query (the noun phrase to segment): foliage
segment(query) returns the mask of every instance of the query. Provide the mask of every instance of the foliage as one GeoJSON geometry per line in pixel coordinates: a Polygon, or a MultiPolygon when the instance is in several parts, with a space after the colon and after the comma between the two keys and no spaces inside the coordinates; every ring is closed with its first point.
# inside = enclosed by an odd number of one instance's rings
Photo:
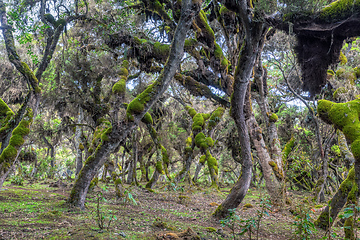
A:
{"type": "Polygon", "coordinates": [[[299,213],[295,218],[297,218],[296,219],[293,224],[296,228],[295,233],[298,238],[299,239],[304,240],[313,239],[313,234],[317,231],[313,222],[310,216],[310,212],[305,210],[304,209],[304,208],[300,206],[299,213]]]}

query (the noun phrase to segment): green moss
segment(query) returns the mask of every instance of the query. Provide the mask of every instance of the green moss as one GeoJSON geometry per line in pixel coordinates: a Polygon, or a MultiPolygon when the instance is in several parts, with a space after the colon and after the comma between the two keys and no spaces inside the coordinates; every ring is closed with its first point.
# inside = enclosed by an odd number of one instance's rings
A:
{"type": "Polygon", "coordinates": [[[59,19],[58,21],[57,19],[55,26],[56,28],[60,26],[60,27],[64,27],[66,24],[66,20],[64,19],[59,19]]]}
{"type": "Polygon", "coordinates": [[[225,109],[221,107],[218,107],[211,115],[209,120],[208,123],[208,130],[211,131],[220,121],[225,111],[225,109]]]}
{"type": "Polygon", "coordinates": [[[217,158],[215,158],[210,155],[207,159],[207,161],[209,169],[214,169],[215,174],[218,175],[218,163],[216,159],[217,158]]]}
{"type": "Polygon", "coordinates": [[[15,128],[12,132],[10,139],[9,144],[3,151],[0,156],[0,172],[6,172],[8,168],[12,165],[16,158],[18,151],[23,144],[25,140],[24,138],[29,134],[30,130],[30,125],[32,121],[33,115],[33,111],[29,108],[27,108],[27,110],[25,114],[19,124],[15,128]]]}
{"type": "Polygon", "coordinates": [[[336,99],[337,99],[343,94],[347,93],[347,89],[344,87],[339,87],[333,94],[333,98],[336,99]]]}
{"type": "Polygon", "coordinates": [[[125,81],[122,77],[118,82],[116,82],[112,88],[112,92],[115,94],[120,95],[124,94],[126,90],[126,79],[125,81]]]}
{"type": "Polygon", "coordinates": [[[360,78],[360,67],[356,67],[353,69],[355,74],[356,78],[360,78]]]}
{"type": "Polygon", "coordinates": [[[208,47],[213,48],[213,45],[215,41],[215,37],[214,32],[209,25],[208,22],[205,12],[202,9],[197,16],[195,22],[196,20],[195,29],[196,29],[195,36],[197,40],[205,40],[205,41],[208,46],[208,47]]]}
{"type": "Polygon", "coordinates": [[[193,118],[192,131],[201,131],[203,128],[205,121],[203,117],[203,114],[200,113],[196,114],[193,118]]]}
{"type": "Polygon", "coordinates": [[[121,68],[119,72],[119,75],[124,76],[126,76],[127,78],[128,74],[128,70],[125,68],[121,68]]]}
{"type": "Polygon", "coordinates": [[[325,99],[321,100],[318,103],[317,111],[321,119],[327,123],[331,124],[331,121],[328,115],[329,112],[332,107],[335,103],[331,102],[332,101],[324,100],[325,99]]]}
{"type": "Polygon", "coordinates": [[[211,137],[207,137],[205,140],[207,145],[210,147],[214,146],[214,142],[212,138],[211,137]]]}
{"type": "Polygon", "coordinates": [[[333,70],[329,69],[327,71],[328,76],[329,75],[334,76],[335,74],[333,70]]]}
{"type": "Polygon", "coordinates": [[[193,117],[198,113],[194,110],[195,109],[188,106],[186,106],[186,109],[191,117],[193,117]]]}
{"type": "Polygon", "coordinates": [[[202,114],[204,121],[208,120],[210,118],[210,114],[208,114],[202,113],[202,114]]]}
{"type": "Polygon", "coordinates": [[[190,147],[185,147],[185,151],[188,152],[192,152],[194,150],[190,147]]]}
{"type": "Polygon", "coordinates": [[[205,229],[209,232],[215,232],[218,230],[216,228],[210,227],[206,227],[205,229]]]}
{"type": "Polygon", "coordinates": [[[204,134],[204,133],[201,132],[199,133],[195,136],[195,145],[200,148],[205,141],[206,144],[205,140],[206,138],[204,134]]]}
{"type": "Polygon", "coordinates": [[[348,61],[346,57],[341,50],[340,54],[339,59],[341,65],[345,65],[347,62],[348,61]]]}
{"type": "Polygon", "coordinates": [[[349,17],[356,12],[360,11],[360,1],[358,0],[339,0],[332,3],[320,11],[319,20],[325,21],[328,22],[335,22],[349,17]]]}
{"type": "Polygon", "coordinates": [[[145,106],[145,105],[151,98],[151,93],[152,95],[155,82],[154,84],[152,84],[147,88],[133,100],[130,102],[127,108],[126,113],[127,111],[127,116],[129,120],[134,120],[134,119],[133,115],[136,114],[140,113],[144,110],[145,106]]]}
{"type": "Polygon", "coordinates": [[[161,149],[163,160],[163,161],[165,164],[169,164],[170,162],[167,152],[166,148],[162,145],[161,144],[161,149]]]}
{"type": "Polygon", "coordinates": [[[188,137],[186,140],[186,145],[190,146],[192,143],[192,137],[188,137]]]}
{"type": "Polygon", "coordinates": [[[282,152],[282,161],[285,166],[286,164],[284,163],[286,163],[288,156],[292,150],[292,149],[294,146],[295,141],[294,137],[291,137],[291,138],[286,144],[284,147],[284,148],[282,152]]]}
{"type": "Polygon", "coordinates": [[[229,9],[228,9],[223,5],[222,5],[219,11],[219,14],[222,15],[230,12],[229,9]]]}
{"type": "Polygon", "coordinates": [[[162,58],[166,58],[168,55],[170,51],[170,45],[159,43],[161,42],[156,42],[153,44],[154,48],[154,54],[162,58]]]}
{"type": "Polygon", "coordinates": [[[268,113],[269,122],[276,122],[278,120],[278,116],[274,113],[268,113]]]}
{"type": "Polygon", "coordinates": [[[248,203],[243,206],[245,208],[253,208],[254,206],[252,204],[248,203]]]}
{"type": "Polygon", "coordinates": [[[21,62],[21,65],[23,69],[21,71],[28,79],[30,82],[30,83],[34,90],[35,90],[36,87],[38,87],[38,80],[31,69],[29,67],[25,62],[21,62]]]}
{"type": "Polygon", "coordinates": [[[198,44],[197,40],[193,39],[186,39],[184,45],[185,50],[189,49],[188,50],[194,47],[198,44]]]}
{"type": "Polygon", "coordinates": [[[145,123],[145,124],[149,124],[153,125],[153,120],[150,113],[146,112],[144,116],[141,121],[145,123]]]}
{"type": "Polygon", "coordinates": [[[160,174],[164,174],[163,167],[162,168],[162,163],[163,162],[160,161],[156,162],[156,166],[155,164],[156,169],[160,174]]]}
{"type": "Polygon", "coordinates": [[[199,160],[199,163],[204,164],[206,160],[206,155],[202,155],[199,160]]]}
{"type": "Polygon", "coordinates": [[[104,143],[104,141],[109,141],[109,137],[108,136],[111,132],[112,131],[112,127],[107,128],[106,131],[105,129],[101,135],[101,139],[104,143]]]}
{"type": "Polygon", "coordinates": [[[84,150],[84,146],[81,142],[79,145],[79,149],[82,150],[84,150]]]}

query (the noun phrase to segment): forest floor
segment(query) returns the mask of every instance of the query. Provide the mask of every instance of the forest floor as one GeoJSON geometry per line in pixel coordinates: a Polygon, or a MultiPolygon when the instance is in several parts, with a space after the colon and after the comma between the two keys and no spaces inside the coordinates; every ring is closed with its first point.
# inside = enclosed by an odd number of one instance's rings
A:
{"type": "MultiPolygon", "coordinates": [[[[0,191],[0,239],[164,239],[234,239],[230,225],[225,226],[211,216],[216,208],[223,200],[229,192],[230,188],[222,188],[221,192],[202,187],[191,187],[168,185],[161,183],[152,191],[137,187],[127,185],[127,199],[116,199],[113,184],[102,184],[87,195],[86,210],[82,211],[75,208],[70,208],[65,204],[72,186],[71,182],[63,181],[67,186],[54,186],[54,181],[48,180],[31,184],[26,181],[23,186],[13,186],[8,181],[0,191]]],[[[234,214],[232,220],[227,223],[234,223],[235,239],[257,239],[255,226],[251,237],[247,233],[239,235],[241,231],[255,222],[263,212],[258,233],[258,239],[274,240],[291,239],[324,239],[325,232],[311,227],[312,221],[322,212],[315,210],[321,208],[310,201],[311,197],[308,193],[288,191],[293,204],[285,206],[281,209],[265,205],[267,197],[265,188],[250,189],[246,197],[234,214]],[[299,226],[310,231],[302,237],[297,231],[299,226]],[[302,213],[298,220],[291,212],[302,213]],[[297,225],[293,225],[295,221],[299,221],[297,225]]],[[[341,239],[343,230],[339,227],[333,227],[331,233],[338,236],[331,239],[341,239]]]]}

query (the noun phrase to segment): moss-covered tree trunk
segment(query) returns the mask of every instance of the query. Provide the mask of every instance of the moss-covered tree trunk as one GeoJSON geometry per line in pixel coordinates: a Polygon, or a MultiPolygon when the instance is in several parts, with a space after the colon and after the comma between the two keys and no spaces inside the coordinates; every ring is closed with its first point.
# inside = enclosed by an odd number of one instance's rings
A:
{"type": "Polygon", "coordinates": [[[136,182],[136,169],[138,158],[138,149],[137,140],[138,142],[137,135],[137,131],[135,131],[133,136],[132,143],[132,160],[129,165],[128,172],[127,180],[126,182],[127,184],[131,184],[134,182],[136,182]]]}
{"type": "MultiPolygon", "coordinates": [[[[359,116],[360,110],[360,100],[358,99],[352,101],[344,103],[336,103],[325,100],[320,100],[318,103],[318,113],[321,119],[328,123],[332,124],[343,132],[345,136],[351,143],[351,151],[355,159],[354,166],[355,173],[354,179],[354,183],[348,196],[348,203],[356,205],[357,203],[360,190],[360,130],[359,132],[360,126],[359,116]]],[[[350,239],[354,239],[354,226],[353,217],[349,217],[345,222],[344,230],[345,232],[345,237],[350,239]]]]}
{"type": "MultiPolygon", "coordinates": [[[[355,177],[355,173],[354,168],[351,168],[346,179],[341,183],[339,189],[329,202],[329,203],[323,211],[315,222],[315,225],[325,230],[331,227],[336,218],[338,214],[344,206],[347,201],[348,195],[352,188],[355,177]],[[329,219],[329,214],[332,220],[331,222],[329,219]]],[[[348,148],[344,134],[339,130],[337,130],[338,139],[338,143],[340,147],[341,155],[346,157],[348,162],[354,162],[353,156],[351,152],[348,148]]]]}
{"type": "Polygon", "coordinates": [[[265,24],[258,21],[253,21],[252,16],[249,15],[247,1],[243,0],[234,2],[229,0],[224,2],[225,6],[239,14],[244,30],[246,33],[246,37],[241,49],[238,62],[234,78],[233,93],[231,99],[231,116],[233,117],[237,127],[241,148],[242,168],[242,172],[240,177],[231,190],[230,194],[226,198],[219,206],[214,213],[214,216],[219,219],[223,218],[229,214],[229,209],[237,208],[244,198],[249,188],[252,176],[252,169],[253,165],[252,160],[249,135],[244,110],[245,98],[253,68],[258,54],[260,53],[261,47],[268,28],[265,24]]]}
{"type": "Polygon", "coordinates": [[[91,180],[95,175],[98,169],[102,166],[104,162],[103,158],[116,149],[119,145],[137,125],[141,120],[145,114],[159,98],[168,88],[171,80],[173,78],[182,58],[186,35],[194,18],[197,14],[200,8],[200,3],[194,3],[190,0],[183,0],[182,5],[181,16],[176,29],[169,56],[163,70],[156,81],[147,89],[131,102],[127,109],[127,115],[128,121],[119,122],[114,125],[108,134],[106,141],[99,145],[93,155],[87,159],[74,185],[67,203],[84,209],[85,199],[91,180]],[[134,105],[138,106],[134,112],[134,105]]]}

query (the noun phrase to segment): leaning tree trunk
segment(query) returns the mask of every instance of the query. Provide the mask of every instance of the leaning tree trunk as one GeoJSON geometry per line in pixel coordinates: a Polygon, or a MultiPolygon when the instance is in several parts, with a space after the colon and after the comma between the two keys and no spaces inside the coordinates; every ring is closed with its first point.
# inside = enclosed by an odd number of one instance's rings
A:
{"type": "MultiPolygon", "coordinates": [[[[321,119],[328,123],[333,124],[344,133],[345,137],[351,142],[351,150],[355,159],[354,166],[355,173],[354,180],[354,184],[348,196],[347,203],[352,206],[356,206],[360,190],[360,134],[358,130],[360,127],[359,115],[360,111],[359,108],[360,100],[357,99],[352,101],[344,103],[336,103],[325,100],[320,100],[318,103],[318,113],[321,119]]],[[[346,238],[354,239],[354,220],[352,215],[351,217],[347,218],[344,225],[345,237],[346,238]]],[[[354,207],[353,209],[354,213],[355,211],[354,207]]]]}
{"type": "MultiPolygon", "coordinates": [[[[333,197],[329,202],[329,203],[323,211],[315,222],[315,225],[325,230],[331,227],[336,218],[338,214],[342,209],[347,201],[348,195],[352,188],[355,175],[354,168],[351,168],[346,179],[341,183],[339,189],[333,197]],[[331,222],[329,218],[329,214],[332,220],[331,222]]],[[[339,130],[337,130],[338,139],[338,143],[340,147],[341,153],[349,162],[354,162],[353,156],[351,152],[348,148],[344,134],[339,130]]]]}
{"type": "MultiPolygon", "coordinates": [[[[129,108],[129,115],[133,121],[124,121],[119,123],[115,123],[109,131],[107,141],[102,141],[93,154],[86,161],[72,189],[68,202],[71,205],[79,207],[83,209],[88,188],[92,179],[104,163],[104,157],[108,156],[111,152],[115,150],[119,145],[138,124],[144,116],[145,114],[166,90],[168,89],[170,82],[173,78],[183,56],[185,38],[194,18],[198,14],[200,7],[200,2],[193,2],[190,0],[183,0],[182,5],[181,16],[174,34],[174,38],[171,46],[170,53],[163,70],[157,80],[150,87],[151,95],[149,93],[149,89],[146,89],[142,94],[149,97],[141,100],[144,107],[142,111],[137,113],[133,112],[129,108]]],[[[136,97],[133,101],[140,101],[136,97]]]]}
{"type": "MultiPolygon", "coordinates": [[[[242,168],[242,172],[241,176],[235,184],[230,193],[213,214],[217,218],[223,218],[229,214],[229,209],[237,208],[244,198],[249,188],[252,176],[252,168],[253,166],[251,153],[249,133],[247,128],[244,110],[245,98],[255,62],[258,54],[260,53],[262,44],[268,28],[262,23],[256,21],[252,22],[249,18],[247,5],[247,1],[242,0],[236,3],[238,9],[234,9],[241,14],[239,14],[245,27],[246,37],[240,52],[240,56],[234,78],[233,93],[231,100],[231,116],[233,117],[237,127],[241,148],[242,168]]],[[[232,4],[232,1],[226,1],[227,4],[232,4]]]]}

